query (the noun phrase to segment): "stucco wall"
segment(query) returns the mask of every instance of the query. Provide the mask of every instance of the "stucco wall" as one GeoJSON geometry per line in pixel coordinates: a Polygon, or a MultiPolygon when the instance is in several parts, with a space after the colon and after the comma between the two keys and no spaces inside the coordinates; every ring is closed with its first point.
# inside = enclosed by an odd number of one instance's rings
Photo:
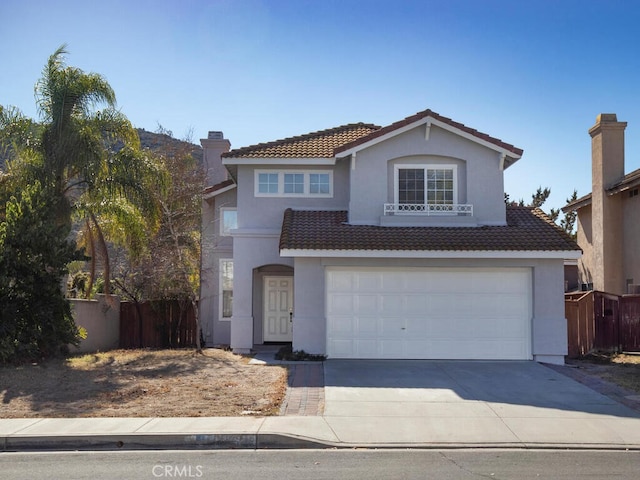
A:
{"type": "Polygon", "coordinates": [[[579,284],[588,284],[593,282],[593,245],[592,222],[592,209],[590,204],[578,210],[577,221],[577,242],[583,251],[582,257],[578,261],[579,284]]]}
{"type": "Polygon", "coordinates": [[[219,271],[220,259],[233,259],[233,242],[231,236],[220,236],[220,208],[231,208],[236,206],[236,190],[232,189],[208,200],[203,201],[202,210],[202,235],[200,305],[200,312],[202,328],[206,344],[210,346],[224,344],[229,344],[230,328],[230,321],[220,319],[219,278],[219,271]]]}
{"type": "MultiPolygon", "coordinates": [[[[527,267],[532,269],[532,304],[533,309],[532,330],[532,353],[535,360],[561,364],[567,352],[567,339],[566,322],[564,314],[564,282],[563,275],[564,265],[562,259],[537,260],[532,259],[384,259],[297,258],[295,264],[295,292],[296,310],[294,318],[294,348],[320,354],[326,354],[325,280],[325,266],[418,267],[490,267],[494,268],[509,267],[527,267]]],[[[462,289],[460,294],[465,295],[462,289]]]]}
{"type": "Polygon", "coordinates": [[[633,280],[633,284],[640,284],[640,195],[629,197],[628,191],[620,194],[624,196],[623,205],[623,217],[624,253],[624,275],[625,285],[627,280],[633,280]]]}
{"type": "Polygon", "coordinates": [[[319,166],[315,165],[304,167],[272,164],[266,165],[238,165],[238,225],[239,229],[247,228],[252,229],[279,229],[282,224],[284,211],[288,208],[307,209],[347,209],[349,195],[348,184],[349,166],[347,161],[340,161],[334,166],[319,166]],[[333,197],[329,198],[255,196],[254,185],[255,170],[271,170],[285,172],[290,172],[310,170],[317,171],[333,171],[333,197]]]}
{"type": "Polygon", "coordinates": [[[79,347],[70,346],[71,353],[87,353],[99,351],[106,351],[119,348],[120,328],[120,301],[117,297],[113,296],[107,299],[101,295],[95,300],[70,299],[74,320],[77,326],[85,329],[87,334],[87,338],[81,341],[79,347]]]}
{"type": "Polygon", "coordinates": [[[431,163],[449,163],[458,165],[458,203],[471,203],[474,207],[474,216],[479,224],[505,224],[506,218],[503,172],[499,168],[499,156],[497,152],[435,126],[431,127],[429,140],[425,141],[425,126],[423,125],[358,152],[356,158],[356,169],[351,171],[351,181],[350,222],[356,224],[378,224],[383,210],[383,204],[393,202],[393,168],[388,163],[418,162],[431,163]]]}

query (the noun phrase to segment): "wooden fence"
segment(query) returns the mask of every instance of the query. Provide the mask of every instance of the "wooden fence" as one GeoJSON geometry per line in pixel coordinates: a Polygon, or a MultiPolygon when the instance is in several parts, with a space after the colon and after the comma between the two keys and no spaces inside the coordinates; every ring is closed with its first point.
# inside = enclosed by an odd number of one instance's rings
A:
{"type": "Polygon", "coordinates": [[[568,343],[568,356],[574,358],[585,355],[593,351],[610,351],[614,352],[631,351],[640,351],[640,295],[629,295],[619,296],[597,291],[565,294],[565,314],[567,321],[568,343]]]}
{"type": "Polygon", "coordinates": [[[177,348],[192,347],[196,345],[197,330],[194,312],[190,303],[185,303],[181,306],[177,301],[155,301],[135,304],[134,302],[122,302],[120,308],[120,348],[177,348]]]}

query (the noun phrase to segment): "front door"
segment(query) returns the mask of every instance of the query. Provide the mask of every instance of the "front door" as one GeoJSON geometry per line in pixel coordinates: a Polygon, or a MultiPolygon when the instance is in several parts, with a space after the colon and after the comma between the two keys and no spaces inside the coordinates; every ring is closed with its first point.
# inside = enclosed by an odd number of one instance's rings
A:
{"type": "Polygon", "coordinates": [[[263,338],[265,342],[292,342],[292,336],[293,293],[293,277],[288,277],[275,276],[271,277],[264,277],[264,313],[263,338]]]}

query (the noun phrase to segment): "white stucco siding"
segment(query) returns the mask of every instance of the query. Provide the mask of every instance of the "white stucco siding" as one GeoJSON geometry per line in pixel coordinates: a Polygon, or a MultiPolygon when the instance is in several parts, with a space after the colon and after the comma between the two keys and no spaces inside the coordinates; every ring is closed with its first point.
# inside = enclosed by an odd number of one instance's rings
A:
{"type": "Polygon", "coordinates": [[[425,140],[425,126],[423,125],[357,152],[355,164],[355,170],[351,170],[351,200],[349,205],[350,221],[355,224],[378,224],[384,203],[392,201],[389,197],[389,172],[388,161],[399,162],[404,158],[423,159],[427,164],[431,160],[437,163],[443,163],[445,158],[461,166],[458,170],[459,192],[459,203],[464,202],[474,204],[474,215],[481,224],[505,224],[505,216],[503,173],[499,167],[499,155],[496,151],[437,127],[431,126],[429,140],[425,140]]]}

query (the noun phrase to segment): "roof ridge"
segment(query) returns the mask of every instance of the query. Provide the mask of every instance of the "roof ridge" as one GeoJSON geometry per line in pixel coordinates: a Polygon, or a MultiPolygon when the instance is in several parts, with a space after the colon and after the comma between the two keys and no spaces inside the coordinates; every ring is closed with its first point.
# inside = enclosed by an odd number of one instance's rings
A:
{"type": "Polygon", "coordinates": [[[303,141],[321,137],[328,136],[345,131],[353,130],[359,128],[368,128],[375,131],[381,128],[380,126],[370,123],[356,122],[325,129],[288,137],[272,141],[259,143],[231,150],[229,152],[223,153],[222,157],[241,156],[243,153],[252,151],[258,149],[262,149],[294,142],[303,141]]]}
{"type": "Polygon", "coordinates": [[[385,134],[415,122],[429,116],[449,125],[502,148],[516,155],[521,156],[524,152],[523,150],[498,138],[479,131],[460,122],[455,121],[436,112],[430,109],[426,109],[417,113],[383,127],[367,135],[335,149],[336,153],[347,150],[367,142],[385,134]]]}

